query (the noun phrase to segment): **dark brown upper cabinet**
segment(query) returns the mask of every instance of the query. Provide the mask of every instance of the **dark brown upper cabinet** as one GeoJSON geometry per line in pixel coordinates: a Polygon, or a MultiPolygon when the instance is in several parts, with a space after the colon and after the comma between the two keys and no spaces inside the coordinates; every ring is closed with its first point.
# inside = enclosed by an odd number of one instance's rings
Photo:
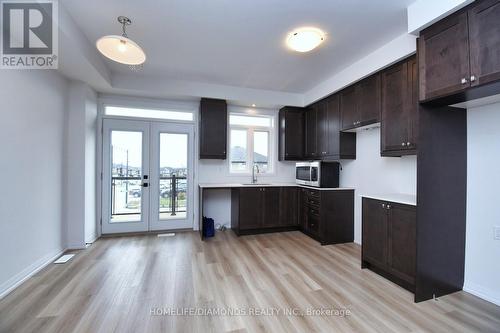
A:
{"type": "Polygon", "coordinates": [[[380,73],[377,73],[359,82],[356,86],[357,104],[359,116],[358,126],[362,126],[373,123],[376,123],[380,121],[381,98],[381,94],[380,73]]]}
{"type": "Polygon", "coordinates": [[[200,119],[199,123],[200,149],[200,159],[226,159],[227,147],[227,123],[228,119],[227,110],[227,104],[225,100],[202,98],[200,104],[200,119]]]}
{"type": "Polygon", "coordinates": [[[471,86],[476,86],[500,80],[500,8],[500,1],[496,0],[481,1],[471,8],[468,13],[469,25],[470,60],[471,70],[471,86]]]}
{"type": "Polygon", "coordinates": [[[340,132],[340,98],[338,94],[335,94],[311,105],[306,112],[306,134],[305,132],[306,142],[305,156],[307,159],[318,160],[356,159],[356,133],[347,133],[340,132]]]}
{"type": "Polygon", "coordinates": [[[305,142],[305,109],[297,107],[283,107],[279,112],[279,161],[290,160],[292,161],[297,160],[301,160],[304,158],[305,142]]]}
{"type": "Polygon", "coordinates": [[[341,116],[342,130],[350,129],[357,126],[357,121],[359,120],[357,108],[357,102],[356,91],[355,86],[350,86],[340,92],[340,106],[341,116]]]}
{"type": "Polygon", "coordinates": [[[467,12],[460,12],[422,31],[418,44],[420,75],[420,100],[423,101],[442,96],[460,92],[467,88],[470,76],[467,17],[467,12]]]}
{"type": "Polygon", "coordinates": [[[305,125],[306,133],[305,138],[306,136],[305,145],[305,157],[309,159],[314,159],[319,158],[317,151],[317,113],[318,105],[313,103],[307,110],[305,116],[305,125]]]}
{"type": "Polygon", "coordinates": [[[322,138],[327,142],[323,145],[324,149],[321,151],[322,159],[327,160],[350,159],[356,159],[356,133],[342,132],[340,130],[341,125],[340,104],[340,94],[336,94],[326,98],[326,124],[322,127],[326,133],[322,138]]]}
{"type": "Polygon", "coordinates": [[[500,49],[500,0],[479,0],[438,22],[422,31],[418,43],[420,101],[444,105],[448,105],[500,93],[500,60],[498,56],[500,49]]]}
{"type": "Polygon", "coordinates": [[[377,73],[343,90],[340,94],[340,106],[342,121],[342,130],[348,130],[379,122],[380,120],[381,96],[381,89],[380,74],[377,73]]]}
{"type": "Polygon", "coordinates": [[[417,82],[418,84],[416,59],[414,55],[412,57],[388,68],[382,72],[382,99],[381,132],[381,156],[398,156],[416,154],[417,143],[418,107],[417,92],[417,82]]]}

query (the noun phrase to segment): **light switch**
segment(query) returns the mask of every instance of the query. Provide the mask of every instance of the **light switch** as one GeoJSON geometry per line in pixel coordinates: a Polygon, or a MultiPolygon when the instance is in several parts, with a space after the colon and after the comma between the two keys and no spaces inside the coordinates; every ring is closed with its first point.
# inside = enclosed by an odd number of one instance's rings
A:
{"type": "Polygon", "coordinates": [[[494,229],[494,239],[496,240],[500,240],[500,226],[495,226],[494,229]]]}

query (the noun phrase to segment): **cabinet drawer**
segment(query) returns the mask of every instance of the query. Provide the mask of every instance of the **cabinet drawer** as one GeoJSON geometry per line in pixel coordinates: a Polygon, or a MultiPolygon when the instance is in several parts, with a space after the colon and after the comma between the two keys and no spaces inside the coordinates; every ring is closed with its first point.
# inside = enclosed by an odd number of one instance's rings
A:
{"type": "Polygon", "coordinates": [[[318,200],[320,199],[320,194],[318,190],[308,189],[304,189],[306,197],[309,199],[313,199],[318,200]]]}
{"type": "Polygon", "coordinates": [[[312,234],[314,235],[318,235],[319,229],[319,217],[315,215],[310,213],[309,215],[308,213],[307,224],[307,231],[312,234]]]}
{"type": "Polygon", "coordinates": [[[307,214],[312,217],[318,219],[320,215],[320,212],[319,207],[312,206],[308,206],[307,209],[307,214]]]}

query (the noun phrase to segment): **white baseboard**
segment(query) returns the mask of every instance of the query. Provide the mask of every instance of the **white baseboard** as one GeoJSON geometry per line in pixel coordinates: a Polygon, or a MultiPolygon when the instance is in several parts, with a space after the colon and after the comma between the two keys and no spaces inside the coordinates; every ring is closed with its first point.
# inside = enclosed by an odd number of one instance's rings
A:
{"type": "Polygon", "coordinates": [[[66,250],[79,250],[86,249],[86,243],[76,243],[72,244],[67,244],[66,250]]]}
{"type": "Polygon", "coordinates": [[[463,290],[480,298],[497,305],[500,306],[500,292],[498,291],[493,291],[483,287],[474,283],[468,282],[466,281],[463,286],[463,290]]]}
{"type": "Polygon", "coordinates": [[[23,283],[55,260],[63,254],[67,249],[59,249],[48,254],[27,267],[23,270],[6,281],[0,285],[0,300],[2,299],[18,287],[23,283]]]}

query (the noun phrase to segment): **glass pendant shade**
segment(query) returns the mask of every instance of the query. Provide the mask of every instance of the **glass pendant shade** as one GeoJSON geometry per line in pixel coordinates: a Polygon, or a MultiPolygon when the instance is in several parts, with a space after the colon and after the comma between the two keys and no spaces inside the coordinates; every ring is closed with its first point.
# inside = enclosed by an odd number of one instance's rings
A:
{"type": "Polygon", "coordinates": [[[130,39],[126,37],[117,35],[107,35],[97,40],[96,45],[97,49],[106,57],[112,60],[122,64],[131,65],[140,65],[144,63],[146,59],[146,55],[140,46],[130,39]]]}

